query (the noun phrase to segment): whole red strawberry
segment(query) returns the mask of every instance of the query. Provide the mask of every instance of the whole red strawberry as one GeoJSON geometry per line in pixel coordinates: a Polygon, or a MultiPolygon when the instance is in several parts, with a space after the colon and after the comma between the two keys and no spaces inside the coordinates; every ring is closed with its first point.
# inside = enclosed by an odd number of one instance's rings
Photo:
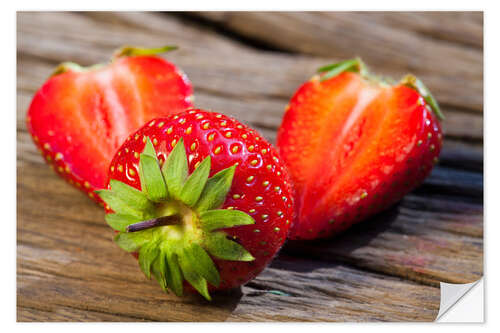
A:
{"type": "Polygon", "coordinates": [[[421,183],[430,172],[438,157],[442,144],[442,135],[438,119],[442,117],[437,103],[422,83],[415,76],[408,75],[398,83],[393,84],[369,74],[359,58],[320,68],[319,75],[302,85],[291,99],[278,133],[277,143],[281,155],[289,171],[294,186],[296,217],[289,237],[293,239],[311,239],[330,236],[344,230],[353,224],[381,211],[392,205],[421,183]]]}
{"type": "Polygon", "coordinates": [[[27,127],[44,158],[64,179],[86,192],[95,200],[93,190],[105,188],[109,164],[116,150],[127,136],[146,122],[154,118],[177,113],[191,106],[192,87],[186,76],[172,64],[154,54],[171,50],[173,47],[146,49],[124,47],[116,53],[111,63],[84,67],[71,63],[63,63],[35,94],[27,114],[27,127]]]}
{"type": "Polygon", "coordinates": [[[127,252],[138,253],[139,265],[147,277],[153,274],[163,288],[173,290],[178,296],[183,293],[184,280],[206,298],[211,299],[208,290],[233,288],[247,282],[261,272],[284,243],[293,215],[293,204],[286,172],[274,148],[256,132],[235,120],[220,114],[197,110],[190,110],[176,115],[152,120],[127,138],[114,157],[109,168],[109,190],[96,191],[107,204],[108,213],[106,219],[109,225],[119,232],[114,241],[127,252]]]}

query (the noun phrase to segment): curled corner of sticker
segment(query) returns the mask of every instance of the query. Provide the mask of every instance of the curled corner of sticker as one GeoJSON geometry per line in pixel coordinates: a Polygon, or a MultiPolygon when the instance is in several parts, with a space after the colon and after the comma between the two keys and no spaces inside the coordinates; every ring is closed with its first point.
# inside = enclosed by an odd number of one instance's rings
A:
{"type": "Polygon", "coordinates": [[[482,283],[482,278],[474,282],[463,284],[455,284],[440,282],[440,305],[439,312],[437,316],[435,321],[440,321],[441,317],[451,309],[476,285],[480,282],[482,283]]]}

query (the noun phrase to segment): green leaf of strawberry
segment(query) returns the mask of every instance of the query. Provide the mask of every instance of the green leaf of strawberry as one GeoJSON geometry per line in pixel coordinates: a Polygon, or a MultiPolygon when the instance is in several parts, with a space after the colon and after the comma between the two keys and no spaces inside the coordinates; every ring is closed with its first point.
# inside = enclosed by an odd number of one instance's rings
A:
{"type": "Polygon", "coordinates": [[[160,202],[166,200],[168,196],[167,188],[159,164],[153,145],[149,137],[147,140],[146,146],[143,152],[140,156],[139,169],[139,174],[144,194],[153,202],[160,202]]]}
{"type": "Polygon", "coordinates": [[[151,267],[152,264],[159,255],[160,253],[157,241],[152,241],[150,242],[145,242],[141,247],[139,253],[139,265],[146,276],[150,279],[151,267]]]}
{"type": "Polygon", "coordinates": [[[120,233],[114,237],[114,241],[124,250],[128,252],[134,252],[138,250],[145,244],[149,242],[153,237],[152,230],[145,230],[140,232],[134,233],[120,233]]]}
{"type": "Polygon", "coordinates": [[[168,268],[166,264],[166,252],[162,251],[160,251],[158,256],[156,258],[152,264],[151,269],[154,275],[157,279],[160,285],[165,292],[167,292],[168,291],[167,286],[167,277],[169,273],[168,268]]]}
{"type": "Polygon", "coordinates": [[[124,198],[115,191],[107,190],[99,190],[95,192],[97,193],[100,197],[113,211],[118,212],[122,215],[137,217],[142,219],[144,216],[144,211],[135,207],[133,202],[126,201],[121,198],[124,198]]]}
{"type": "Polygon", "coordinates": [[[244,247],[239,244],[228,239],[224,233],[218,232],[209,235],[205,240],[204,244],[207,249],[213,256],[223,260],[242,261],[252,261],[255,259],[244,247]]]}
{"type": "Polygon", "coordinates": [[[197,243],[194,243],[184,249],[186,259],[199,275],[206,279],[208,282],[217,287],[220,283],[220,277],[219,273],[212,260],[205,250],[197,243]]]}
{"type": "Polygon", "coordinates": [[[142,221],[142,218],[140,218],[136,216],[120,214],[107,214],[105,218],[105,219],[109,226],[118,231],[126,231],[128,225],[142,221]]]}
{"type": "Polygon", "coordinates": [[[255,223],[254,219],[247,214],[243,212],[235,210],[226,210],[221,209],[217,210],[211,210],[205,211],[200,214],[200,222],[203,229],[208,231],[212,231],[217,229],[228,228],[240,225],[247,225],[255,223]]]}
{"type": "Polygon", "coordinates": [[[363,64],[359,58],[352,59],[343,61],[318,68],[318,72],[323,74],[319,80],[323,81],[330,79],[342,73],[347,71],[352,72],[362,72],[364,68],[363,64]]]}
{"type": "Polygon", "coordinates": [[[162,172],[166,182],[168,188],[173,197],[179,199],[183,186],[188,175],[188,167],[187,158],[184,145],[182,137],[178,144],[176,144],[174,148],[168,157],[163,167],[162,172]]]}
{"type": "Polygon", "coordinates": [[[165,273],[167,285],[177,296],[183,296],[183,276],[180,268],[177,254],[174,252],[173,247],[175,244],[175,242],[171,242],[174,244],[169,244],[163,247],[162,248],[162,255],[165,260],[165,273]]]}
{"type": "Polygon", "coordinates": [[[139,211],[149,211],[154,207],[143,192],[139,191],[134,188],[112,178],[109,183],[111,188],[111,191],[119,196],[120,200],[127,203],[130,206],[139,211]]]}
{"type": "Polygon", "coordinates": [[[184,248],[181,253],[178,257],[180,267],[183,275],[186,280],[203,296],[208,300],[212,300],[208,292],[208,288],[206,279],[199,275],[196,268],[197,264],[196,262],[190,260],[190,256],[186,252],[188,248],[184,248]]]}
{"type": "Polygon", "coordinates": [[[187,205],[191,207],[198,201],[203,190],[207,182],[210,170],[211,162],[210,157],[206,157],[201,163],[195,170],[188,178],[183,186],[179,196],[180,200],[187,205]]]}
{"type": "Polygon", "coordinates": [[[219,207],[224,202],[229,191],[230,190],[235,170],[235,166],[232,166],[219,172],[212,177],[208,179],[202,192],[201,197],[198,201],[195,206],[195,210],[200,213],[211,209],[219,207]]]}

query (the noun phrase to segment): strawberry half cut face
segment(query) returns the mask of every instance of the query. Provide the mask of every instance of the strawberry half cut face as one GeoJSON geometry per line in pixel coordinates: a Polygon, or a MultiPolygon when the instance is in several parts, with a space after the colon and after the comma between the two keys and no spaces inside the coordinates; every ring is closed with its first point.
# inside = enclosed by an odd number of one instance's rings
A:
{"type": "Polygon", "coordinates": [[[302,85],[291,99],[278,133],[277,144],[292,178],[295,191],[296,216],[290,239],[309,239],[327,237],[340,232],[352,225],[389,207],[422,182],[430,172],[438,157],[442,143],[441,127],[438,120],[442,115],[435,100],[422,83],[410,74],[398,83],[376,77],[369,73],[359,59],[353,59],[321,68],[319,75],[302,85]]]}
{"type": "Polygon", "coordinates": [[[145,49],[125,47],[116,54],[112,62],[107,65],[96,65],[86,68],[73,63],[63,63],[36,93],[27,112],[27,127],[44,158],[60,176],[72,184],[85,191],[91,197],[96,199],[93,190],[105,188],[109,163],[117,150],[128,135],[153,118],[178,113],[191,106],[192,87],[185,74],[172,64],[154,54],[173,49],[169,47],[154,49],[145,49]]]}

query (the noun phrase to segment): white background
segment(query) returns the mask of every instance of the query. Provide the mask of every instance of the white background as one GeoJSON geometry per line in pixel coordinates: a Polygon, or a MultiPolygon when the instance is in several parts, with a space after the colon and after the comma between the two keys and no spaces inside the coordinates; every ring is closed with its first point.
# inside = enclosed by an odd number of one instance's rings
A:
{"type": "MultiPolygon", "coordinates": [[[[232,1],[154,1],[144,0],[127,2],[123,1],[17,1],[3,0],[1,7],[1,63],[0,145],[1,161],[0,183],[2,223],[0,243],[2,248],[1,291],[1,321],[6,332],[17,331],[37,331],[66,332],[85,332],[94,328],[118,329],[123,332],[132,332],[152,330],[187,330],[227,332],[254,332],[258,330],[276,330],[280,326],[286,326],[286,330],[300,332],[309,329],[326,332],[341,331],[358,332],[406,332],[437,331],[447,330],[461,332],[499,328],[499,306],[498,302],[500,278],[498,265],[500,216],[498,211],[500,196],[494,191],[500,184],[500,105],[499,101],[500,95],[500,46],[500,17],[498,1],[439,1],[435,0],[403,1],[358,1],[310,0],[277,2],[256,0],[240,2],[232,1]],[[485,285],[485,319],[488,324],[400,324],[378,324],[374,323],[354,324],[304,324],[300,323],[212,324],[129,324],[38,324],[16,323],[16,152],[16,10],[229,10],[241,10],[462,10],[484,10],[485,36],[484,78],[485,88],[485,183],[485,285]]],[[[458,82],[464,85],[468,82],[458,82]]]]}

